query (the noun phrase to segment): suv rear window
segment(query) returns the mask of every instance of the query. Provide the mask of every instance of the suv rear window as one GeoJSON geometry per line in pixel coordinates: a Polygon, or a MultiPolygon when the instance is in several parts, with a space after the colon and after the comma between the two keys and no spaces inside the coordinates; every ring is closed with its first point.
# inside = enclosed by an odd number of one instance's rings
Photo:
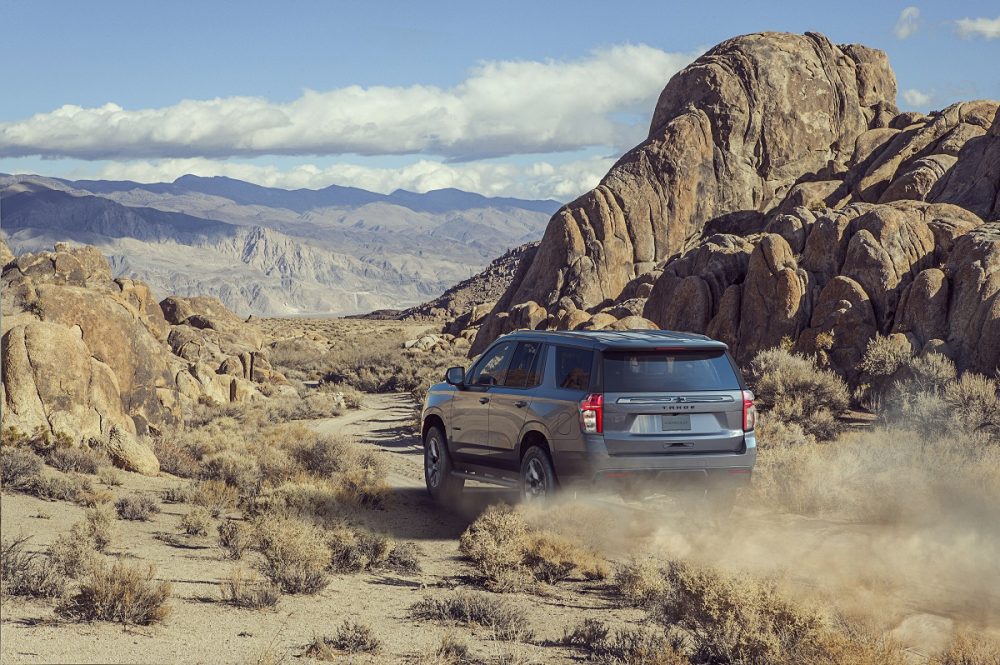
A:
{"type": "Polygon", "coordinates": [[[703,351],[610,351],[604,353],[603,368],[604,390],[611,393],[739,390],[741,386],[730,361],[724,351],[707,350],[703,351]]]}

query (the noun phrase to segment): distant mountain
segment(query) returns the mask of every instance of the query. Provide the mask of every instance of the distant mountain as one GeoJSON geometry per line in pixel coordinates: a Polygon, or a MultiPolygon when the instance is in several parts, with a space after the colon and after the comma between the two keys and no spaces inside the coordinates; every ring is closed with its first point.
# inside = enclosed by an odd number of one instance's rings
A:
{"type": "Polygon", "coordinates": [[[96,245],[108,256],[115,273],[145,279],[158,294],[215,295],[238,313],[262,315],[347,314],[385,308],[402,308],[420,303],[474,274],[507,249],[539,239],[558,202],[486,197],[450,188],[421,194],[400,190],[387,195],[336,185],[318,190],[269,188],[225,177],[184,176],[171,183],[146,184],[129,181],[75,181],[26,175],[0,175],[0,225],[14,252],[37,251],[63,240],[96,245]]]}

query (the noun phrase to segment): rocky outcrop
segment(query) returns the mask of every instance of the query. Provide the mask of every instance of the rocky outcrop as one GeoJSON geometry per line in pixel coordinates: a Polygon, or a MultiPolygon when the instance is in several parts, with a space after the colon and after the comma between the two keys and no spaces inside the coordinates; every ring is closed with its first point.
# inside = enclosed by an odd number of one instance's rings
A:
{"type": "Polygon", "coordinates": [[[159,462],[152,450],[135,439],[129,432],[113,425],[104,446],[104,447],[112,461],[115,465],[128,471],[154,476],[159,473],[159,462]]]}
{"type": "Polygon", "coordinates": [[[110,447],[113,459],[120,450],[120,465],[146,474],[154,467],[135,437],[156,431],[181,417],[185,405],[208,399],[223,402],[261,397],[255,385],[285,381],[269,366],[260,337],[214,299],[173,299],[162,309],[144,283],[128,279],[112,279],[108,263],[94,247],[59,245],[53,251],[22,255],[4,266],[2,277],[2,371],[3,427],[28,433],[40,430],[58,434],[72,441],[97,440],[110,447]],[[182,320],[173,315],[183,309],[186,313],[182,320]]]}
{"type": "Polygon", "coordinates": [[[993,374],[1000,355],[1000,236],[1000,102],[964,102],[928,115],[895,112],[895,80],[883,54],[860,46],[835,46],[819,35],[767,34],[743,36],[720,44],[670,80],[657,102],[648,139],[621,158],[596,189],[555,213],[538,250],[482,324],[471,352],[480,352],[495,336],[519,327],[589,328],[620,327],[636,313],[660,327],[708,334],[731,344],[739,361],[747,362],[757,351],[785,342],[820,359],[852,380],[869,340],[876,334],[889,335],[916,353],[926,348],[949,354],[961,368],[993,374]]]}
{"type": "MultiPolygon", "coordinates": [[[[710,220],[736,215],[743,230],[759,224],[764,212],[777,205],[804,174],[819,174],[843,168],[853,153],[856,136],[871,128],[884,126],[895,113],[896,83],[884,53],[859,46],[838,47],[819,34],[796,35],[768,33],[735,38],[716,46],[672,78],[659,97],[647,140],[624,155],[595,189],[558,211],[550,222],[540,246],[523,278],[515,282],[494,310],[498,315],[518,303],[533,301],[549,309],[565,296],[582,309],[619,297],[626,284],[677,251],[710,220]]],[[[485,339],[475,344],[480,351],[485,339]]]]}

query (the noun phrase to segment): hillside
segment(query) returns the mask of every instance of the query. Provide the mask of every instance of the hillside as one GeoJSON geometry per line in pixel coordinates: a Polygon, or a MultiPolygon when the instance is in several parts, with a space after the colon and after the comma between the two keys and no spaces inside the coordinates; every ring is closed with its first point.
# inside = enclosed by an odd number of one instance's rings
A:
{"type": "Polygon", "coordinates": [[[483,324],[471,352],[478,352],[499,335],[515,328],[658,327],[708,334],[729,343],[742,363],[759,351],[785,342],[853,380],[862,380],[860,362],[870,341],[881,335],[902,355],[942,352],[964,369],[993,374],[1000,361],[1000,101],[967,101],[927,115],[897,111],[895,76],[883,52],[857,45],[835,45],[820,34],[763,33],[726,40],[669,80],[654,111],[648,138],[623,156],[595,189],[559,210],[550,221],[540,245],[483,324]]]}
{"type": "Polygon", "coordinates": [[[539,239],[547,217],[560,205],[556,202],[487,197],[457,190],[442,190],[419,194],[400,190],[386,195],[336,185],[320,190],[287,190],[263,187],[229,178],[185,176],[171,183],[144,184],[126,181],[70,181],[32,176],[0,176],[4,232],[14,253],[41,251],[63,240],[97,246],[110,259],[115,275],[143,279],[157,294],[214,295],[238,313],[263,315],[342,314],[415,305],[479,271],[504,249],[539,239]]]}

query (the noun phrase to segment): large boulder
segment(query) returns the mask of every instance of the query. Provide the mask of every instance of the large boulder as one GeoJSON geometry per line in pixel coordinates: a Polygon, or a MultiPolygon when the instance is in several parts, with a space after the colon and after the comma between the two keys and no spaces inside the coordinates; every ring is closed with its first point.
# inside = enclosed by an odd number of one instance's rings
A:
{"type": "MultiPolygon", "coordinates": [[[[551,220],[535,256],[496,305],[494,317],[523,302],[533,301],[548,309],[567,296],[583,310],[617,298],[631,280],[683,248],[685,241],[712,219],[745,211],[762,213],[777,204],[804,173],[843,170],[854,154],[856,137],[871,128],[885,125],[895,112],[896,81],[883,52],[859,46],[837,46],[819,34],[764,33],[734,38],[715,47],[670,79],[657,102],[647,140],[623,156],[594,190],[562,208],[551,220]]],[[[485,325],[472,351],[482,350],[496,327],[485,325]]],[[[740,215],[751,225],[760,216],[740,215]]]]}
{"type": "Polygon", "coordinates": [[[156,476],[159,472],[159,462],[152,450],[138,440],[129,432],[116,426],[111,428],[111,430],[104,446],[112,461],[115,465],[126,470],[150,476],[156,476]]]}

